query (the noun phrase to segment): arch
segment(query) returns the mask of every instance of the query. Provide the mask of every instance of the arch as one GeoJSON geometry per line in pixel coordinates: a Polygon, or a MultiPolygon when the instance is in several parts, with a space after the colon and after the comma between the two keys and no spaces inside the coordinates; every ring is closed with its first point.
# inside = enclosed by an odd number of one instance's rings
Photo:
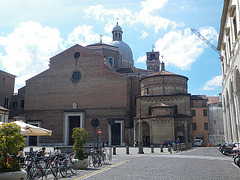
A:
{"type": "Polygon", "coordinates": [[[229,92],[230,90],[229,98],[230,102],[229,100],[229,109],[231,117],[232,124],[231,128],[232,126],[232,131],[233,135],[232,139],[233,141],[237,141],[238,139],[237,127],[236,116],[235,104],[234,93],[234,89],[232,81],[230,81],[230,87],[229,92]]]}
{"type": "Polygon", "coordinates": [[[114,64],[114,58],[112,57],[108,57],[108,62],[113,68],[114,64]]]}
{"type": "MultiPolygon", "coordinates": [[[[142,132],[143,146],[148,147],[149,147],[151,143],[150,140],[150,128],[149,124],[145,121],[142,121],[142,132]]],[[[139,137],[139,121],[135,126],[135,136],[137,141],[139,142],[140,138],[139,137]]]]}
{"type": "Polygon", "coordinates": [[[232,132],[232,126],[230,112],[230,108],[229,104],[230,106],[229,100],[230,102],[229,97],[228,89],[226,89],[226,119],[228,131],[228,141],[232,140],[233,139],[232,132]]]}
{"type": "Polygon", "coordinates": [[[184,131],[184,127],[183,126],[179,126],[175,128],[175,139],[176,141],[179,137],[180,142],[183,143],[187,140],[186,139],[184,131]]]}
{"type": "Polygon", "coordinates": [[[236,66],[234,73],[234,82],[233,82],[235,89],[234,93],[235,111],[236,111],[235,114],[237,127],[236,128],[238,138],[237,140],[239,143],[240,139],[240,125],[239,127],[240,121],[240,116],[239,118],[240,112],[240,106],[239,108],[240,104],[240,75],[239,70],[236,66]]]}
{"type": "Polygon", "coordinates": [[[228,127],[227,124],[227,120],[226,116],[227,118],[226,113],[226,106],[225,97],[223,93],[222,97],[222,101],[223,113],[223,118],[224,132],[225,141],[228,142],[228,131],[229,131],[227,127],[228,127]]]}

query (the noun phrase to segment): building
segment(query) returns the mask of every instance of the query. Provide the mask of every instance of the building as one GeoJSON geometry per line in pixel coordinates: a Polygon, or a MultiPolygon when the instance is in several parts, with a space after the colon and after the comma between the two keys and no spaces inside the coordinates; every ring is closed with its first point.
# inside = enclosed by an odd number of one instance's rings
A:
{"type": "Polygon", "coordinates": [[[26,81],[26,86],[18,90],[18,95],[13,97],[16,106],[12,107],[13,116],[22,116],[27,120],[25,122],[49,129],[53,132],[51,137],[32,137],[28,139],[28,145],[72,145],[73,141],[71,137],[73,127],[82,127],[86,129],[88,133],[88,145],[94,145],[96,131],[95,133],[91,123],[94,118],[99,119],[99,126],[96,128],[102,130],[101,139],[104,143],[109,141],[109,135],[111,130],[112,145],[119,146],[128,145],[132,145],[136,138],[137,124],[134,119],[138,119],[138,117],[148,116],[146,122],[149,128],[148,135],[144,134],[145,141],[145,145],[154,144],[159,144],[164,140],[174,140],[179,136],[183,142],[191,141],[191,131],[190,96],[187,92],[187,78],[183,76],[171,73],[163,69],[159,72],[160,61],[159,59],[160,53],[153,50],[147,53],[147,70],[135,68],[131,49],[127,44],[122,41],[123,33],[122,29],[118,24],[112,29],[113,41],[108,44],[102,43],[101,38],[99,43],[89,45],[85,47],[77,44],[51,58],[48,69],[31,78],[26,81]],[[168,127],[171,133],[168,133],[163,136],[162,127],[168,127]],[[109,119],[115,119],[115,124],[110,127],[108,123],[109,119]],[[155,129],[153,122],[159,123],[155,129]],[[156,80],[157,84],[150,83],[156,80]],[[161,136],[161,140],[156,138],[161,136]],[[150,108],[152,112],[149,115],[150,108]],[[153,117],[156,113],[157,117],[153,117]]]}
{"type": "MultiPolygon", "coordinates": [[[[142,128],[143,144],[144,146],[155,145],[159,145],[166,141],[173,141],[175,142],[178,137],[181,142],[189,142],[192,140],[191,131],[192,127],[191,126],[190,96],[187,92],[187,83],[188,79],[187,77],[172,73],[165,70],[164,64],[162,61],[161,66],[161,70],[151,75],[144,77],[140,80],[141,91],[141,95],[136,98],[136,116],[134,120],[135,137],[138,141],[140,140],[139,135],[139,123],[141,123],[142,128]]],[[[151,69],[155,69],[159,66],[158,63],[153,63],[150,62],[154,61],[154,57],[158,57],[157,53],[147,52],[147,66],[151,64],[151,69]]],[[[159,59],[155,58],[156,62],[159,59]]]]}
{"type": "MultiPolygon", "coordinates": [[[[210,129],[209,136],[209,143],[210,143],[215,146],[216,146],[219,144],[223,144],[225,141],[224,136],[223,117],[223,112],[222,108],[221,97],[216,96],[212,97],[206,97],[208,98],[208,102],[209,120],[209,131],[210,129]]],[[[219,95],[221,96],[221,94],[219,95]]]]}
{"type": "Polygon", "coordinates": [[[225,0],[222,14],[220,31],[218,45],[217,49],[220,51],[220,57],[222,69],[222,96],[223,114],[224,130],[225,138],[226,142],[240,142],[240,125],[239,127],[240,119],[240,73],[239,75],[240,69],[240,59],[239,50],[240,46],[239,42],[240,28],[239,24],[240,18],[240,2],[237,0],[225,0]]]}
{"type": "Polygon", "coordinates": [[[12,96],[14,92],[14,88],[15,80],[16,76],[0,70],[0,106],[1,106],[7,109],[10,109],[12,100],[12,96]]]}
{"type": "Polygon", "coordinates": [[[8,122],[9,114],[12,103],[12,96],[14,92],[14,88],[15,80],[16,76],[0,70],[0,121],[4,122],[8,122]]]}
{"type": "Polygon", "coordinates": [[[0,122],[8,122],[9,116],[9,111],[11,110],[2,107],[1,105],[0,107],[0,122]]]}
{"type": "Polygon", "coordinates": [[[209,117],[208,106],[207,101],[208,103],[208,97],[207,99],[206,95],[192,95],[191,98],[191,103],[192,121],[192,135],[194,140],[198,139],[202,139],[203,143],[203,145],[207,145],[208,142],[209,144],[209,117]]]}

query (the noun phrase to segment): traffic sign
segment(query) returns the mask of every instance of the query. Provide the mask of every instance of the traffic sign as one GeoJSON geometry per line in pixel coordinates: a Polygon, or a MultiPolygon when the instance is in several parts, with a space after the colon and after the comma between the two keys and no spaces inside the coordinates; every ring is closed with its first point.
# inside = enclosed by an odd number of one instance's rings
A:
{"type": "Polygon", "coordinates": [[[98,129],[98,135],[101,135],[101,129],[98,129]]]}
{"type": "Polygon", "coordinates": [[[93,118],[91,122],[92,127],[98,127],[99,125],[99,120],[97,118],[93,118]]]}

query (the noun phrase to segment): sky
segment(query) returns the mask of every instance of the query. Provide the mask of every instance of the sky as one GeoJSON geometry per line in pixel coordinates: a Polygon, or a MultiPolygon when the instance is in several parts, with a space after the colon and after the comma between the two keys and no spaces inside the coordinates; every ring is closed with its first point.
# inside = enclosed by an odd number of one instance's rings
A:
{"type": "Polygon", "coordinates": [[[129,45],[133,52],[134,66],[138,68],[146,69],[146,52],[154,50],[160,52],[161,59],[165,64],[165,70],[188,77],[188,92],[194,95],[218,96],[221,92],[222,74],[219,54],[215,51],[190,30],[195,29],[206,39],[212,44],[217,47],[220,24],[224,0],[113,0],[31,0],[11,0],[13,1],[0,0],[0,70],[4,71],[17,76],[15,80],[15,93],[25,85],[25,81],[45,70],[48,68],[50,58],[76,44],[84,46],[91,44],[99,43],[101,34],[103,43],[108,43],[112,41],[112,30],[118,21],[123,30],[123,41],[129,45]]]}

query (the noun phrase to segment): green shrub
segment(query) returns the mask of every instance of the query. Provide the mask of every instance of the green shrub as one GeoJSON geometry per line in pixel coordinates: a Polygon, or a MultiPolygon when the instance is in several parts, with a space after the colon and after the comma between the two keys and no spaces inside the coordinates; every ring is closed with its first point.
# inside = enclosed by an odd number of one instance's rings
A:
{"type": "Polygon", "coordinates": [[[84,152],[83,147],[87,142],[88,135],[85,129],[84,128],[76,127],[74,129],[73,127],[73,131],[72,138],[73,138],[75,143],[74,143],[73,147],[75,155],[76,158],[80,160],[82,160],[88,157],[84,155],[84,152]]]}
{"type": "Polygon", "coordinates": [[[0,173],[3,172],[17,171],[21,169],[21,164],[20,166],[19,161],[16,156],[17,156],[18,153],[21,146],[22,148],[26,145],[24,145],[25,139],[20,133],[21,130],[19,126],[14,123],[2,123],[2,125],[0,128],[0,173]]]}

